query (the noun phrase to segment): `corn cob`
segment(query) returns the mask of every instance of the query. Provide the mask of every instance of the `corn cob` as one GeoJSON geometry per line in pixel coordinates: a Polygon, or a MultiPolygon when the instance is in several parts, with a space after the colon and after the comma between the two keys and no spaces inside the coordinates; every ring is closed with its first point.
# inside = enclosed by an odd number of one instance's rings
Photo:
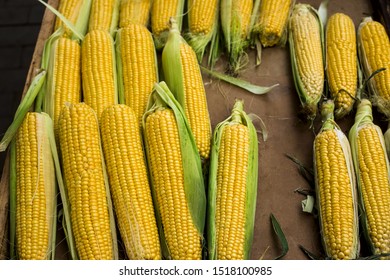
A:
{"type": "Polygon", "coordinates": [[[370,247],[373,255],[390,254],[390,200],[389,161],[386,152],[384,139],[381,128],[373,123],[373,119],[371,103],[368,99],[363,99],[358,105],[354,124],[349,133],[349,138],[351,145],[357,181],[360,207],[360,217],[363,228],[363,232],[370,247]]]}
{"type": "Polygon", "coordinates": [[[125,27],[129,24],[141,24],[148,27],[149,22],[150,12],[152,4],[152,0],[122,0],[120,6],[120,16],[119,27],[121,28],[125,27]]]}
{"type": "MultiPolygon", "coordinates": [[[[81,10],[82,4],[84,0],[63,0],[59,2],[58,11],[67,19],[73,24],[75,24],[76,23],[79,12],[81,10]]],[[[61,18],[56,18],[55,23],[54,30],[56,30],[65,24],[59,19],[61,18]]]]}
{"type": "Polygon", "coordinates": [[[208,159],[210,151],[211,131],[211,127],[208,109],[205,89],[203,83],[202,77],[195,52],[192,49],[181,36],[178,27],[173,19],[172,24],[167,42],[163,50],[162,57],[162,64],[165,80],[168,86],[173,93],[184,110],[194,136],[200,154],[203,159],[208,159]]]}
{"type": "Polygon", "coordinates": [[[146,27],[140,24],[131,24],[119,30],[116,39],[117,40],[116,47],[117,60],[119,97],[120,103],[124,103],[132,108],[140,122],[145,111],[148,99],[153,89],[153,85],[158,81],[157,58],[152,36],[146,27]]]}
{"type": "Polygon", "coordinates": [[[69,200],[72,226],[77,251],[80,259],[117,259],[117,254],[115,228],[111,206],[109,189],[104,167],[103,154],[101,149],[98,123],[96,115],[92,108],[84,103],[78,103],[76,104],[69,104],[63,108],[59,121],[59,140],[62,157],[64,180],[69,200]]]}
{"type": "Polygon", "coordinates": [[[375,74],[373,78],[369,80],[369,87],[374,100],[373,101],[373,105],[377,106],[379,111],[386,115],[388,119],[390,115],[390,40],[383,25],[369,17],[367,17],[360,23],[358,30],[358,46],[359,56],[366,79],[372,75],[376,71],[385,68],[385,70],[375,74]]]}
{"type": "Polygon", "coordinates": [[[190,129],[182,109],[175,99],[165,83],[161,82],[155,86],[155,90],[152,94],[148,107],[143,119],[143,127],[148,164],[152,183],[152,188],[163,254],[166,259],[202,259],[203,233],[205,222],[206,196],[200,158],[190,129]]]}
{"type": "Polygon", "coordinates": [[[305,4],[295,4],[289,22],[289,40],[290,56],[295,86],[297,92],[300,100],[304,115],[311,123],[315,119],[317,112],[317,107],[324,89],[324,64],[323,41],[323,30],[321,22],[315,9],[309,5],[305,4]]]}
{"type": "Polygon", "coordinates": [[[170,1],[160,0],[153,0],[152,4],[151,17],[151,28],[154,39],[155,45],[158,50],[163,48],[167,39],[169,31],[169,24],[170,18],[174,18],[178,24],[178,28],[181,32],[182,20],[185,0],[174,0],[170,1]]]}
{"type": "Polygon", "coordinates": [[[221,20],[221,25],[224,37],[224,42],[229,58],[229,62],[230,70],[235,74],[237,74],[245,64],[245,50],[249,45],[249,36],[251,32],[251,16],[253,8],[253,0],[241,0],[237,1],[229,0],[221,0],[220,14],[221,20]]]}
{"type": "Polygon", "coordinates": [[[116,70],[115,55],[114,42],[108,31],[98,30],[92,30],[86,35],[81,47],[82,73],[83,98],[85,103],[94,109],[99,119],[104,109],[109,106],[117,103],[117,93],[116,70]]]}
{"type": "Polygon", "coordinates": [[[126,250],[127,254],[130,259],[160,259],[161,255],[159,239],[152,199],[148,178],[146,160],[144,156],[140,126],[139,121],[131,108],[123,104],[119,104],[108,107],[103,113],[101,119],[101,130],[103,149],[105,158],[112,196],[119,228],[126,250]]]}
{"type": "Polygon", "coordinates": [[[208,198],[208,249],[210,259],[249,259],[253,236],[256,201],[257,194],[258,160],[257,134],[252,122],[243,110],[243,105],[242,101],[236,101],[231,116],[216,127],[214,134],[210,167],[208,198]]]}
{"type": "Polygon", "coordinates": [[[55,132],[57,135],[58,125],[58,118],[63,107],[67,102],[76,103],[81,100],[81,48],[78,41],[63,37],[57,39],[53,42],[53,46],[51,50],[51,54],[49,59],[48,80],[46,84],[46,91],[44,103],[44,110],[53,119],[55,132]]]}
{"type": "MultiPolygon", "coordinates": [[[[78,33],[82,35],[85,35],[88,29],[88,23],[92,4],[93,0],[61,0],[59,4],[58,11],[61,15],[73,25],[78,33]]],[[[57,30],[62,27],[64,30],[63,36],[75,39],[76,34],[71,30],[58,16],[55,23],[54,30],[57,30]]]]}
{"type": "Polygon", "coordinates": [[[89,20],[89,25],[88,29],[90,33],[93,30],[101,30],[109,32],[112,36],[118,24],[119,10],[119,6],[120,0],[94,0],[92,3],[89,20]]]}
{"type": "Polygon", "coordinates": [[[326,30],[326,67],[327,81],[329,85],[330,94],[335,103],[335,115],[336,119],[342,118],[352,110],[357,91],[358,75],[356,38],[355,27],[353,21],[349,16],[342,13],[336,13],[329,18],[326,30]]]}
{"type": "Polygon", "coordinates": [[[261,0],[260,3],[260,8],[258,14],[258,19],[256,24],[254,27],[254,33],[258,33],[261,44],[265,47],[271,47],[277,45],[285,45],[288,35],[287,37],[288,31],[287,33],[288,20],[290,13],[295,1],[291,0],[261,0]]]}
{"type": "Polygon", "coordinates": [[[351,152],[348,139],[333,120],[334,102],[329,100],[323,104],[321,112],[324,121],[321,129],[315,138],[313,147],[315,183],[316,187],[317,205],[319,212],[320,227],[324,249],[327,257],[333,259],[353,259],[357,258],[359,254],[358,231],[358,218],[356,198],[356,182],[351,152]]]}
{"type": "Polygon", "coordinates": [[[16,136],[16,232],[17,256],[21,259],[28,259],[33,260],[54,258],[56,225],[56,185],[54,164],[50,145],[48,132],[52,127],[51,119],[45,114],[28,112],[16,136]]]}
{"type": "Polygon", "coordinates": [[[190,46],[193,48],[197,55],[199,62],[202,62],[202,60],[206,46],[213,40],[215,40],[217,35],[219,18],[218,16],[219,12],[219,0],[214,0],[210,1],[204,0],[189,0],[187,6],[188,4],[188,27],[189,31],[186,35],[186,38],[190,46]]]}

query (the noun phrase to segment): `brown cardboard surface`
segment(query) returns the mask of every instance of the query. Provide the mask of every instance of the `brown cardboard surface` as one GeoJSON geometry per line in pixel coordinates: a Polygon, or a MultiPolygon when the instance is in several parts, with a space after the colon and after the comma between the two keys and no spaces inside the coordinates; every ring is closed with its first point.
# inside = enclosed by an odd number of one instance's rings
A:
{"type": "MultiPolygon", "coordinates": [[[[307,249],[318,255],[322,254],[322,248],[319,230],[318,221],[313,215],[302,212],[301,202],[305,197],[293,191],[299,188],[310,189],[309,185],[299,173],[297,167],[285,154],[292,154],[308,167],[312,167],[312,145],[321,123],[317,120],[314,131],[297,117],[300,107],[299,99],[294,87],[288,45],[284,47],[276,47],[263,49],[262,56],[262,64],[258,67],[254,67],[255,54],[253,50],[248,52],[250,61],[246,70],[242,73],[241,78],[259,85],[269,86],[277,83],[280,85],[265,95],[257,96],[227,84],[213,80],[205,76],[204,81],[206,85],[207,95],[211,118],[213,127],[228,116],[236,98],[243,99],[245,112],[255,114],[263,120],[268,132],[268,138],[264,143],[259,133],[259,176],[255,231],[251,259],[272,259],[280,254],[280,245],[272,230],[269,214],[273,213],[278,220],[289,242],[289,251],[284,259],[308,259],[297,246],[302,245],[307,249]]],[[[329,1],[328,16],[336,12],[342,12],[351,16],[357,28],[362,17],[370,14],[370,4],[366,1],[329,1]]],[[[352,114],[338,123],[346,133],[353,121],[354,114],[352,114]]],[[[301,3],[310,3],[317,9],[321,1],[307,1],[301,3]]],[[[260,128],[259,121],[254,120],[255,125],[260,128]]],[[[217,67],[224,67],[222,61],[217,67]]]]}
{"type": "MultiPolygon", "coordinates": [[[[258,85],[269,86],[275,84],[280,84],[266,95],[257,96],[231,85],[210,78],[204,74],[204,81],[206,89],[212,127],[229,116],[232,107],[236,98],[243,99],[245,111],[260,117],[266,126],[268,137],[264,143],[259,133],[259,176],[255,231],[251,259],[272,259],[280,254],[280,245],[272,230],[270,219],[271,212],[275,215],[286,235],[290,249],[284,259],[307,259],[298,246],[302,245],[315,254],[321,255],[322,251],[318,222],[314,216],[303,212],[301,206],[301,202],[305,197],[294,191],[299,188],[309,189],[309,185],[299,173],[297,167],[285,154],[290,154],[301,160],[307,167],[312,167],[312,146],[315,135],[319,128],[320,122],[316,122],[314,131],[297,117],[300,107],[299,99],[294,87],[290,63],[288,44],[284,47],[276,47],[263,49],[261,66],[254,67],[255,55],[254,50],[249,50],[248,55],[250,60],[245,71],[239,77],[258,85]]],[[[338,12],[343,12],[351,16],[357,28],[362,17],[371,14],[371,7],[369,1],[361,0],[348,0],[344,1],[329,1],[328,15],[338,12]]],[[[45,40],[53,25],[53,14],[46,12],[39,40],[45,40]]],[[[57,251],[57,259],[67,258],[67,251],[62,233],[58,236],[59,244],[57,251]]],[[[30,72],[34,71],[42,52],[42,41],[38,41],[30,72]]],[[[338,122],[342,129],[347,132],[353,121],[353,114],[338,122]]],[[[222,71],[226,61],[222,58],[218,63],[216,69],[222,71]]],[[[305,1],[318,9],[320,0],[305,1]]],[[[0,200],[0,206],[6,205],[5,196],[1,195],[0,200]]],[[[5,228],[5,224],[0,224],[0,241],[5,228]]],[[[255,119],[254,124],[260,129],[260,121],[255,119]]],[[[6,185],[2,180],[0,189],[5,189],[6,185]]],[[[26,82],[27,86],[31,78],[31,73],[26,82]]],[[[51,5],[56,5],[58,1],[53,0],[51,5]]],[[[0,251],[5,251],[3,246],[0,251]]]]}

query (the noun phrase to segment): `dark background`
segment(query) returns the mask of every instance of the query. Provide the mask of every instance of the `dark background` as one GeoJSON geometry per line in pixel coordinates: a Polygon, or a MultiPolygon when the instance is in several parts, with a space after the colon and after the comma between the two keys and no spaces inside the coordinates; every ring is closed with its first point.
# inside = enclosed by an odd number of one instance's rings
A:
{"type": "MultiPolygon", "coordinates": [[[[0,109],[0,135],[1,138],[12,121],[15,112],[21,97],[38,35],[41,25],[44,10],[44,6],[36,0],[0,0],[0,109]]],[[[7,153],[0,153],[0,169],[2,171],[6,154],[7,153]]]]}

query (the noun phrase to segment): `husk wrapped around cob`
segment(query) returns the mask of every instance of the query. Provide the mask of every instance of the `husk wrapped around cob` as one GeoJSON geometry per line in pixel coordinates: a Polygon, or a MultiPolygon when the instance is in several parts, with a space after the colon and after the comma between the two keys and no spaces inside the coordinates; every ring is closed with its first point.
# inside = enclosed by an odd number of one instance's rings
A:
{"type": "Polygon", "coordinates": [[[13,230],[11,230],[11,258],[14,258],[14,249],[16,246],[16,258],[25,260],[54,259],[56,243],[57,206],[56,191],[56,177],[52,141],[54,141],[53,125],[52,121],[48,115],[44,113],[28,112],[16,136],[15,144],[11,146],[11,180],[10,184],[11,190],[11,228],[15,228],[16,239],[13,243],[13,230]]]}
{"type": "Polygon", "coordinates": [[[249,259],[250,255],[253,237],[257,192],[258,170],[258,146],[256,129],[243,109],[243,102],[237,100],[230,116],[224,121],[217,125],[213,136],[208,191],[208,220],[207,235],[209,259],[249,259]]]}
{"type": "Polygon", "coordinates": [[[389,259],[390,247],[390,176],[389,162],[385,147],[384,137],[381,128],[373,123],[372,107],[371,102],[367,99],[362,99],[358,105],[354,124],[349,133],[349,140],[351,144],[352,152],[358,187],[360,217],[363,233],[372,254],[375,255],[388,254],[386,258],[389,259]]]}
{"type": "Polygon", "coordinates": [[[369,89],[373,105],[377,107],[379,111],[385,115],[389,120],[390,116],[390,40],[383,25],[379,22],[375,21],[370,17],[365,17],[359,25],[357,34],[358,50],[359,57],[365,79],[367,79],[372,76],[368,82],[369,89]]]}
{"type": "Polygon", "coordinates": [[[335,102],[335,118],[340,119],[347,115],[353,108],[358,89],[358,65],[357,50],[355,26],[352,19],[348,15],[341,13],[334,13],[329,19],[326,26],[326,72],[330,95],[335,102]]]}
{"type": "Polygon", "coordinates": [[[299,97],[302,109],[302,114],[308,121],[312,123],[317,115],[318,105],[324,90],[324,44],[323,27],[317,11],[311,6],[307,4],[300,4],[295,4],[289,22],[289,44],[291,64],[295,87],[299,97]]]}
{"type": "Polygon", "coordinates": [[[359,255],[359,243],[358,214],[356,190],[356,182],[351,151],[348,139],[335,122],[333,116],[334,108],[334,104],[332,100],[327,100],[322,106],[321,112],[323,120],[323,124],[320,131],[315,138],[313,147],[315,184],[316,195],[322,241],[326,257],[332,259],[356,259],[359,255]]]}
{"type": "Polygon", "coordinates": [[[205,223],[206,207],[206,197],[200,157],[190,128],[183,110],[170,91],[165,82],[157,83],[148,103],[147,110],[143,118],[143,128],[145,145],[151,181],[152,192],[162,249],[163,258],[176,260],[201,259],[204,239],[203,235],[205,223]]]}
{"type": "Polygon", "coordinates": [[[171,25],[167,41],[162,54],[162,65],[165,81],[179,103],[184,110],[192,132],[202,160],[206,160],[209,158],[211,137],[211,123],[209,115],[206,93],[199,65],[194,51],[187,43],[181,35],[175,20],[171,19],[170,23],[171,25]]]}

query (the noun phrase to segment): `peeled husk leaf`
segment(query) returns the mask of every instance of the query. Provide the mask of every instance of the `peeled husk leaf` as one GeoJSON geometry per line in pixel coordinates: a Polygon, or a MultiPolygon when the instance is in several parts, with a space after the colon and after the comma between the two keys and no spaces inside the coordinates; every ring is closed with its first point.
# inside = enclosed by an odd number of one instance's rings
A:
{"type": "Polygon", "coordinates": [[[15,114],[13,121],[6,131],[0,143],[0,152],[5,151],[15,135],[24,118],[32,105],[36,97],[40,91],[45,82],[47,72],[43,70],[35,76],[32,81],[29,87],[25,96],[19,105],[15,114]]]}

